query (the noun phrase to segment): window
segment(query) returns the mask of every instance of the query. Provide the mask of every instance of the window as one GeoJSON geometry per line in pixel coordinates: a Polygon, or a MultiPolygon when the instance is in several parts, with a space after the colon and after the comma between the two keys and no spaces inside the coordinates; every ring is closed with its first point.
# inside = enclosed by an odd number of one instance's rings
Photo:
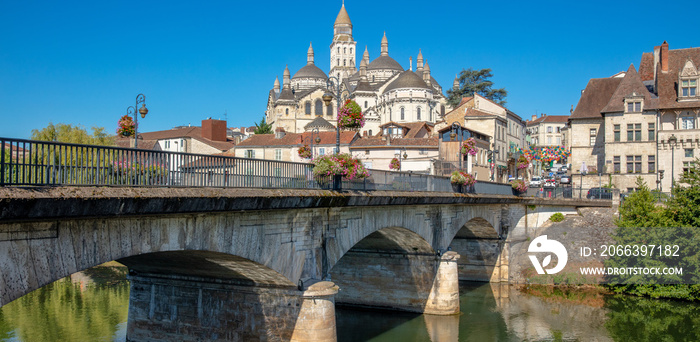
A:
{"type": "Polygon", "coordinates": [[[682,129],[694,129],[694,117],[682,117],[682,129]]]}
{"type": "Polygon", "coordinates": [[[614,156],[613,159],[613,169],[614,173],[620,173],[620,156],[614,156]]]}
{"type": "Polygon", "coordinates": [[[354,53],[353,52],[353,48],[351,46],[350,50],[350,54],[354,53]]]}
{"type": "Polygon", "coordinates": [[[634,156],[628,156],[626,157],[627,165],[627,173],[633,173],[634,171],[634,156]]]}
{"type": "Polygon", "coordinates": [[[330,117],[334,116],[333,115],[333,108],[332,104],[329,104],[326,108],[326,115],[330,117]]]}
{"type": "Polygon", "coordinates": [[[694,167],[694,161],[684,161],[683,164],[683,172],[685,173],[687,172],[694,167]]]}
{"type": "Polygon", "coordinates": [[[557,145],[561,145],[561,139],[563,138],[560,137],[555,138],[557,139],[557,145]]]}
{"type": "Polygon", "coordinates": [[[255,151],[253,150],[246,150],[245,153],[245,158],[255,158],[255,151]]]}
{"type": "Polygon", "coordinates": [[[627,127],[627,141],[633,141],[634,133],[634,124],[628,124],[627,127]]]}
{"type": "Polygon", "coordinates": [[[311,115],[311,102],[309,101],[308,100],[305,104],[305,114],[307,115],[311,115]]]}
{"type": "Polygon", "coordinates": [[[419,106],[417,109],[417,120],[421,120],[421,109],[419,106]]]}
{"type": "Polygon", "coordinates": [[[681,83],[681,96],[686,97],[692,97],[696,96],[697,86],[697,81],[696,79],[693,79],[689,80],[682,80],[681,83]]]}
{"type": "Polygon", "coordinates": [[[648,140],[651,141],[655,141],[655,123],[649,123],[648,126],[648,140]]]}
{"type": "Polygon", "coordinates": [[[322,116],[323,114],[323,104],[321,100],[319,99],[318,98],[315,102],[314,107],[315,115],[318,116],[322,116]]]}
{"type": "Polygon", "coordinates": [[[642,156],[634,156],[634,172],[637,173],[641,173],[642,171],[642,156]]]}
{"type": "Polygon", "coordinates": [[[634,129],[635,135],[635,141],[641,141],[642,135],[641,128],[642,124],[640,122],[639,124],[635,124],[635,131],[634,129]]]}
{"type": "Polygon", "coordinates": [[[319,148],[319,155],[325,155],[325,148],[319,148]]]}
{"type": "Polygon", "coordinates": [[[420,149],[419,152],[420,155],[425,155],[427,154],[427,150],[425,149],[420,149]]]}
{"type": "Polygon", "coordinates": [[[547,129],[547,133],[552,133],[553,131],[551,126],[548,126],[547,129]]]}
{"type": "Polygon", "coordinates": [[[590,129],[590,140],[589,142],[590,146],[594,146],[595,145],[596,135],[597,130],[595,129],[590,129]]]}
{"type": "Polygon", "coordinates": [[[275,160],[282,160],[282,150],[280,149],[275,149],[275,160]]]}
{"type": "Polygon", "coordinates": [[[648,171],[649,173],[653,173],[656,172],[655,163],[655,155],[649,155],[648,158],[648,171]]]}
{"type": "Polygon", "coordinates": [[[366,110],[368,106],[368,102],[366,101],[364,101],[364,107],[366,110]]]}
{"type": "Polygon", "coordinates": [[[401,107],[400,110],[400,120],[405,120],[405,111],[404,107],[401,107]]]}
{"type": "Polygon", "coordinates": [[[365,151],[365,155],[370,155],[370,150],[368,149],[366,150],[365,151]]]}
{"type": "Polygon", "coordinates": [[[368,134],[370,135],[368,136],[372,136],[373,134],[372,130],[369,130],[368,134]]]}
{"type": "Polygon", "coordinates": [[[561,133],[561,127],[557,127],[556,129],[556,133],[561,133]]]}
{"type": "Polygon", "coordinates": [[[347,53],[347,48],[345,47],[343,47],[343,53],[347,53]]]}
{"type": "Polygon", "coordinates": [[[550,145],[551,145],[552,141],[552,137],[547,137],[547,144],[550,145]]]}
{"type": "Polygon", "coordinates": [[[685,155],[685,157],[692,158],[694,158],[694,150],[691,148],[687,149],[684,149],[685,155]]]}
{"type": "Polygon", "coordinates": [[[346,65],[347,60],[345,59],[343,59],[343,66],[347,66],[346,65]]]}
{"type": "Polygon", "coordinates": [[[641,105],[642,105],[641,101],[628,101],[627,104],[627,111],[628,113],[637,112],[641,112],[641,105]]]}
{"type": "Polygon", "coordinates": [[[620,126],[619,124],[615,124],[613,129],[614,133],[614,140],[615,142],[619,142],[620,140],[620,126]]]}
{"type": "Polygon", "coordinates": [[[288,117],[289,113],[289,109],[287,109],[289,108],[285,109],[285,115],[287,115],[288,117]]]}

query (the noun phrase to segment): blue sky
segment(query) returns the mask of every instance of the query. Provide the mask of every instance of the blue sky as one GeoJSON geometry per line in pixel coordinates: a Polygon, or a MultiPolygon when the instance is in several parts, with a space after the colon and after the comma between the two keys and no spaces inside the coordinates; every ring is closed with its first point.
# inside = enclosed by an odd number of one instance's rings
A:
{"type": "MultiPolygon", "coordinates": [[[[150,112],[140,123],[139,131],[162,130],[185,124],[199,125],[205,118],[228,119],[228,126],[249,126],[262,119],[269,89],[288,63],[292,74],[305,64],[308,45],[313,41],[317,66],[328,72],[333,23],[342,1],[198,1],[0,1],[0,137],[29,138],[32,129],[45,127],[49,122],[104,127],[113,134],[118,120],[143,92],[150,112]]],[[[354,35],[360,53],[367,44],[371,59],[378,57],[382,32],[388,33],[389,54],[407,69],[409,56],[416,56],[420,47],[433,75],[445,90],[450,87],[456,73],[465,68],[492,68],[495,86],[508,89],[507,107],[525,119],[536,113],[567,114],[590,78],[606,77],[626,69],[632,62],[637,68],[642,54],[667,39],[672,49],[700,46],[696,29],[679,21],[684,8],[698,9],[694,2],[562,1],[553,2],[463,1],[384,1],[346,0],[346,7],[354,26],[354,35]]]]}

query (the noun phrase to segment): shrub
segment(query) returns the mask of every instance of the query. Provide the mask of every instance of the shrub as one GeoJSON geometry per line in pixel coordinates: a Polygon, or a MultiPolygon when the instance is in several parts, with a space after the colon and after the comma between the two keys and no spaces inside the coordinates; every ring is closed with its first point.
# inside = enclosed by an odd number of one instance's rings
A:
{"type": "Polygon", "coordinates": [[[565,218],[565,216],[561,213],[558,212],[554,214],[549,218],[550,221],[555,222],[560,222],[564,220],[565,218]]]}

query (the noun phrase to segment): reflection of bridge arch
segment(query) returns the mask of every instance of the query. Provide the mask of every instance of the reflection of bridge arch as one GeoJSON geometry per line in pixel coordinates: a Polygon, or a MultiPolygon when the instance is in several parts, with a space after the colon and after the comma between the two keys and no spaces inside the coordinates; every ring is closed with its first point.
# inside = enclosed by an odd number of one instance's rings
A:
{"type": "MultiPolygon", "coordinates": [[[[450,243],[450,249],[459,253],[461,257],[458,262],[459,280],[482,281],[501,281],[501,267],[504,262],[504,238],[494,226],[487,220],[481,217],[474,217],[465,222],[455,234],[453,239],[450,243]]],[[[507,265],[504,270],[507,272],[507,265]]]]}

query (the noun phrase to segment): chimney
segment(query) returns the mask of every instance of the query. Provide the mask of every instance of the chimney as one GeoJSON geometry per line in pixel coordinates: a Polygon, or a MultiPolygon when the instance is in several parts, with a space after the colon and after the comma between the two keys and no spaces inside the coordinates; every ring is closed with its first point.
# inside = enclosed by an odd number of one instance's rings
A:
{"type": "Polygon", "coordinates": [[[363,130],[363,135],[361,135],[365,138],[369,137],[368,136],[368,132],[365,130],[364,132],[363,130]]]}
{"type": "Polygon", "coordinates": [[[227,141],[226,134],[226,121],[220,120],[211,119],[202,120],[202,137],[208,139],[212,141],[227,141]]]}
{"type": "Polygon", "coordinates": [[[574,110],[574,105],[573,104],[571,105],[570,114],[573,114],[574,110]]]}
{"type": "Polygon", "coordinates": [[[284,137],[286,134],[286,133],[283,127],[279,127],[275,129],[275,137],[276,139],[280,139],[284,137]]]}
{"type": "Polygon", "coordinates": [[[662,72],[668,72],[668,42],[664,41],[661,46],[660,58],[661,60],[661,68],[662,72]]]}
{"type": "Polygon", "coordinates": [[[537,119],[537,116],[536,115],[532,115],[532,117],[531,121],[533,121],[537,119]]]}

